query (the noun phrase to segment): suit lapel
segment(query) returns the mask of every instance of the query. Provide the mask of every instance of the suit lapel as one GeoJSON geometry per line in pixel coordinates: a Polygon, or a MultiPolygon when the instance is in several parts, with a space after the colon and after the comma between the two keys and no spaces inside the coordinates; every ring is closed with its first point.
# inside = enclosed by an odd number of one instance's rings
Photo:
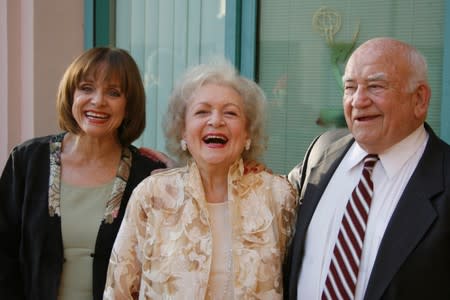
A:
{"type": "Polygon", "coordinates": [[[297,285],[303,256],[304,246],[307,230],[317,205],[330,179],[346,152],[352,144],[353,140],[349,135],[333,143],[327,150],[320,149],[320,156],[314,157],[311,162],[311,170],[309,176],[305,181],[307,184],[304,189],[304,193],[301,198],[301,203],[297,220],[295,235],[292,246],[292,260],[291,285],[295,285],[295,291],[297,285]]]}
{"type": "Polygon", "coordinates": [[[365,295],[365,300],[374,299],[380,299],[386,289],[401,266],[422,238],[437,216],[436,211],[429,200],[443,189],[443,185],[441,181],[437,180],[430,180],[430,178],[435,178],[437,174],[443,174],[443,154],[439,151],[438,140],[434,134],[429,131],[430,135],[429,141],[426,149],[402,195],[388,225],[380,245],[365,295]]]}

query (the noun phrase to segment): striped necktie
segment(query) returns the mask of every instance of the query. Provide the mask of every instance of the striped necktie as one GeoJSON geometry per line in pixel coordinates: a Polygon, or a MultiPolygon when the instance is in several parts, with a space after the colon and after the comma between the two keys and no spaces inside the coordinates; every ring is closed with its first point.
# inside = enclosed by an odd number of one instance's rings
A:
{"type": "Polygon", "coordinates": [[[351,195],[346,207],[342,220],[336,243],[334,248],[329,270],[322,295],[322,300],[329,299],[354,299],[364,238],[373,192],[373,183],[371,177],[374,166],[378,159],[378,155],[369,154],[364,159],[364,164],[361,178],[351,195]]]}

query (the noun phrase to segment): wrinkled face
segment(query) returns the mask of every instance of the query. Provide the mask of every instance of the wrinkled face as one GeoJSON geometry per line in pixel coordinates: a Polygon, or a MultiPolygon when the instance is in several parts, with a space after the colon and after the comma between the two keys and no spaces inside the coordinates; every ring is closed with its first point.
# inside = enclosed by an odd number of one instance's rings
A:
{"type": "Polygon", "coordinates": [[[92,76],[88,76],[79,83],[74,93],[74,99],[72,107],[72,113],[79,126],[85,135],[97,138],[112,137],[116,138],[118,133],[118,129],[124,119],[126,112],[126,103],[127,101],[118,81],[114,78],[109,81],[100,79],[96,79],[92,76]]]}
{"type": "Polygon", "coordinates": [[[183,134],[183,138],[187,143],[188,148],[193,158],[199,166],[211,167],[213,166],[227,168],[240,157],[243,151],[248,134],[246,128],[246,117],[244,111],[244,106],[242,97],[232,88],[227,86],[215,84],[205,84],[196,90],[188,102],[185,119],[185,128],[183,134]]]}
{"type": "Polygon", "coordinates": [[[345,116],[348,127],[352,133],[359,145],[369,153],[380,153],[402,140],[416,129],[421,123],[425,113],[420,105],[419,96],[415,90],[411,91],[408,85],[408,80],[410,75],[405,61],[400,54],[375,51],[368,49],[359,49],[351,56],[345,70],[344,79],[344,90],[343,103],[345,116]]]}

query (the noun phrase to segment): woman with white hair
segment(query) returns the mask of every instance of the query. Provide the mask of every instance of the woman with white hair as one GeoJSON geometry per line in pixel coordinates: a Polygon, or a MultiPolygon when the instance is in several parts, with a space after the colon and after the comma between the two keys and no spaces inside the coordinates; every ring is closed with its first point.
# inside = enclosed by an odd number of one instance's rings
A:
{"type": "Polygon", "coordinates": [[[164,127],[167,140],[167,149],[187,165],[155,174],[143,181],[134,191],[112,252],[104,295],[105,299],[155,298],[186,299],[281,299],[283,294],[281,268],[287,245],[291,237],[296,215],[297,197],[296,192],[284,177],[265,172],[253,173],[244,172],[245,161],[256,160],[266,147],[266,137],[264,133],[265,96],[256,83],[237,74],[235,68],[229,63],[199,65],[189,69],[172,93],[164,127]]]}

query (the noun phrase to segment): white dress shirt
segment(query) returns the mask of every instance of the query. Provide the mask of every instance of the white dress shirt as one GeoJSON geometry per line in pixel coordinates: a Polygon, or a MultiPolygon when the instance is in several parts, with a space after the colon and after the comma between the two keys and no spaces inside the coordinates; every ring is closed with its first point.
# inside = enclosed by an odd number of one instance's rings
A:
{"type": "MultiPolygon", "coordinates": [[[[333,249],[336,242],[343,214],[348,200],[361,175],[363,165],[362,160],[368,154],[355,142],[346,154],[333,175],[318,204],[308,229],[305,244],[305,252],[298,282],[298,299],[305,299],[309,300],[320,299],[329,269],[333,249]]],[[[370,210],[363,248],[359,274],[356,289],[355,299],[362,299],[364,295],[379,247],[386,228],[401,196],[424,151],[428,138],[428,134],[422,125],[417,130],[400,142],[393,146],[384,153],[379,154],[380,160],[376,164],[373,171],[372,178],[374,185],[374,193],[370,210]]]]}

